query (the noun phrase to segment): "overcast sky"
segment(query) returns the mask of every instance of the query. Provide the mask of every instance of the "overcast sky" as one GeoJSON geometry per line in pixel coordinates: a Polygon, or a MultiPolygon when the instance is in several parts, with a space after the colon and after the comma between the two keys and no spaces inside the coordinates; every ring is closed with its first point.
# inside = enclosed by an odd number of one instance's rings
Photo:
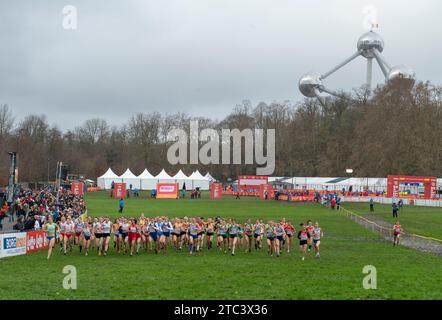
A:
{"type": "MultiPolygon", "coordinates": [[[[181,112],[221,119],[238,103],[248,98],[254,103],[290,100],[294,102],[302,98],[297,88],[298,78],[308,71],[324,72],[355,52],[358,37],[365,32],[364,25],[374,16],[369,8],[375,8],[380,33],[386,42],[384,56],[391,65],[407,64],[415,70],[419,79],[442,84],[442,0],[339,1],[321,0],[80,0],[9,0],[0,0],[0,103],[8,103],[18,121],[29,113],[46,114],[49,122],[63,129],[72,128],[90,117],[101,117],[113,124],[123,123],[135,112],[181,112]],[[64,30],[62,9],[66,5],[74,5],[78,11],[78,29],[64,30]]],[[[327,87],[346,90],[362,85],[365,79],[365,61],[361,58],[327,80],[327,87]]],[[[376,67],[374,75],[375,82],[382,82],[381,71],[376,67]]]]}

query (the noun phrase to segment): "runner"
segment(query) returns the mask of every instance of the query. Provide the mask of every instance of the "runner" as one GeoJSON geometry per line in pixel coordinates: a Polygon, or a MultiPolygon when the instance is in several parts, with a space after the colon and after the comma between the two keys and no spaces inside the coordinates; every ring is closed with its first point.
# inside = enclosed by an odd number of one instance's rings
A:
{"type": "Polygon", "coordinates": [[[280,255],[281,248],[283,241],[283,239],[285,234],[284,229],[281,223],[277,223],[274,229],[275,238],[274,243],[275,247],[276,255],[278,258],[280,255]]]}
{"type": "Polygon", "coordinates": [[[255,244],[255,250],[257,250],[261,248],[261,243],[262,235],[261,237],[262,230],[261,232],[262,228],[260,221],[258,220],[256,220],[256,222],[253,227],[253,231],[255,244]]]}
{"type": "Polygon", "coordinates": [[[230,226],[228,230],[230,239],[231,239],[231,251],[232,249],[231,255],[234,256],[235,252],[236,245],[238,240],[239,227],[235,220],[232,220],[230,226]]]}
{"type": "MultiPolygon", "coordinates": [[[[130,255],[132,258],[133,254],[134,248],[136,244],[138,231],[137,221],[136,219],[132,219],[131,222],[129,229],[128,236],[129,245],[130,249],[130,255]]],[[[137,247],[137,254],[139,254],[138,249],[137,247]]]]}
{"type": "Polygon", "coordinates": [[[189,253],[192,254],[195,252],[195,247],[194,245],[196,241],[197,243],[199,229],[196,221],[194,220],[196,219],[192,219],[190,224],[189,225],[188,233],[189,235],[189,253]]]}
{"type": "Polygon", "coordinates": [[[74,233],[75,225],[70,216],[68,216],[65,225],[65,233],[63,245],[64,255],[68,254],[67,253],[67,247],[69,244],[70,253],[72,250],[72,242],[71,238],[73,237],[74,233]]]}
{"type": "Polygon", "coordinates": [[[48,220],[42,229],[47,232],[48,248],[48,252],[47,259],[49,260],[51,256],[54,245],[55,247],[55,243],[56,233],[58,228],[56,224],[53,222],[53,218],[52,215],[49,215],[48,220]]]}
{"type": "Polygon", "coordinates": [[[207,241],[208,250],[212,249],[214,231],[214,224],[212,218],[209,218],[207,221],[205,228],[206,229],[207,241]]]}
{"type": "Polygon", "coordinates": [[[311,249],[313,240],[312,234],[313,236],[314,227],[311,220],[308,220],[307,223],[308,224],[306,228],[307,232],[309,233],[308,244],[308,250],[310,253],[311,249]]]}
{"type": "Polygon", "coordinates": [[[313,233],[313,241],[315,249],[315,255],[318,259],[320,256],[320,250],[319,250],[321,239],[323,236],[323,232],[321,228],[319,227],[319,223],[317,222],[316,221],[315,226],[313,233]]]}
{"type": "Polygon", "coordinates": [[[91,237],[92,231],[90,226],[88,222],[86,221],[84,224],[82,231],[83,241],[83,243],[85,251],[85,256],[88,256],[89,249],[91,241],[91,237]]]}
{"type": "Polygon", "coordinates": [[[267,240],[268,250],[268,255],[269,253],[272,257],[275,250],[275,240],[274,225],[273,221],[269,221],[267,225],[265,227],[265,231],[267,240]]]}
{"type": "Polygon", "coordinates": [[[400,241],[400,236],[402,231],[401,226],[399,221],[396,221],[396,223],[393,227],[393,246],[398,246],[400,241]]]}
{"type": "Polygon", "coordinates": [[[284,229],[287,241],[287,253],[290,253],[290,247],[291,249],[293,235],[296,233],[296,229],[293,226],[290,220],[284,225],[284,229]]]}
{"type": "Polygon", "coordinates": [[[112,224],[108,217],[104,218],[102,224],[101,223],[102,229],[102,251],[104,256],[107,256],[108,248],[109,246],[110,236],[112,225],[112,224]]]}
{"type": "Polygon", "coordinates": [[[300,251],[302,255],[302,260],[305,260],[306,251],[307,247],[308,240],[310,237],[310,235],[308,231],[307,230],[305,225],[301,223],[300,226],[301,228],[298,233],[298,238],[300,242],[299,243],[300,247],[300,251]]]}
{"type": "Polygon", "coordinates": [[[75,218],[75,231],[74,244],[79,246],[79,251],[81,254],[82,250],[82,243],[81,238],[83,227],[83,222],[81,218],[79,216],[76,220],[75,218]]]}
{"type": "Polygon", "coordinates": [[[244,227],[244,233],[247,247],[246,248],[246,252],[251,252],[252,243],[253,239],[253,229],[254,229],[250,219],[248,219],[244,227]]]}

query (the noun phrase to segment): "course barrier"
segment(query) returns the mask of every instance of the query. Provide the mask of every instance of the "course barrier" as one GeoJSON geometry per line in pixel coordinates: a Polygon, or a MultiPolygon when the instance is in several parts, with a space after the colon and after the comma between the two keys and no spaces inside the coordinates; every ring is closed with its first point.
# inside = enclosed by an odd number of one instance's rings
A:
{"type": "Polygon", "coordinates": [[[17,232],[0,234],[0,258],[10,257],[14,256],[23,255],[41,250],[47,248],[48,244],[45,231],[29,231],[27,232],[17,232]]]}
{"type": "MultiPolygon", "coordinates": [[[[401,233],[401,244],[407,247],[437,254],[442,256],[442,239],[431,237],[424,236],[403,231],[401,233]]],[[[392,226],[387,227],[357,214],[341,206],[338,212],[344,215],[360,225],[378,234],[383,238],[387,240],[391,240],[393,235],[393,230],[392,226]]]]}
{"type": "Polygon", "coordinates": [[[401,199],[405,205],[425,206],[430,207],[442,207],[442,199],[422,199],[400,198],[377,197],[357,197],[359,196],[351,197],[345,196],[341,198],[341,202],[355,202],[368,203],[372,198],[374,203],[385,204],[392,204],[393,202],[397,202],[401,199]]]}

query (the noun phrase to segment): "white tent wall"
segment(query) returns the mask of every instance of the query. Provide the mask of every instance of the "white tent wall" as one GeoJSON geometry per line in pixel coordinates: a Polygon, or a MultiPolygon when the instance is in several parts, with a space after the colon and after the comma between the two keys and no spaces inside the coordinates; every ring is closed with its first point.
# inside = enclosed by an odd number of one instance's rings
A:
{"type": "Polygon", "coordinates": [[[168,174],[167,173],[164,169],[156,176],[155,177],[156,182],[161,183],[174,183],[175,181],[175,179],[168,174]]]}
{"type": "Polygon", "coordinates": [[[157,181],[151,173],[146,169],[136,178],[140,179],[140,184],[141,190],[151,190],[156,188],[156,185],[157,181]]]}
{"type": "Polygon", "coordinates": [[[102,188],[107,190],[110,189],[111,189],[112,183],[112,182],[117,183],[121,183],[122,181],[112,170],[110,167],[103,175],[97,178],[97,185],[102,188]]]}
{"type": "Polygon", "coordinates": [[[149,179],[144,178],[140,180],[141,182],[141,190],[149,190],[156,189],[157,180],[153,178],[149,179]]]}
{"type": "Polygon", "coordinates": [[[130,185],[132,185],[132,190],[137,189],[141,189],[141,180],[137,178],[122,178],[122,182],[126,184],[126,190],[128,190],[130,189],[130,185]]]}
{"type": "Polygon", "coordinates": [[[140,178],[139,178],[130,171],[130,169],[127,169],[120,177],[121,181],[126,184],[126,190],[129,190],[131,185],[132,185],[132,190],[135,189],[140,189],[141,187],[141,182],[140,178]]]}

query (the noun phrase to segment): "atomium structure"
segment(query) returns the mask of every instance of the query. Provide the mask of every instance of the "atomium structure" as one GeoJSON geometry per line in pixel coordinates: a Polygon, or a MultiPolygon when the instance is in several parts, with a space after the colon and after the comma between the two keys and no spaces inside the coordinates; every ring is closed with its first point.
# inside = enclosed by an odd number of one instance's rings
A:
{"type": "Polygon", "coordinates": [[[366,87],[369,93],[371,93],[372,85],[372,79],[373,61],[375,59],[387,81],[395,80],[399,79],[407,84],[411,89],[414,85],[415,81],[415,74],[412,69],[404,65],[390,66],[382,55],[384,48],[384,41],[379,34],[372,30],[362,35],[357,42],[357,51],[351,56],[324,74],[309,73],[301,77],[299,81],[299,90],[304,96],[312,98],[316,97],[322,104],[326,103],[320,93],[327,93],[334,96],[342,96],[335,91],[328,89],[324,84],[324,80],[358,57],[362,57],[367,60],[366,83],[366,87]]]}

